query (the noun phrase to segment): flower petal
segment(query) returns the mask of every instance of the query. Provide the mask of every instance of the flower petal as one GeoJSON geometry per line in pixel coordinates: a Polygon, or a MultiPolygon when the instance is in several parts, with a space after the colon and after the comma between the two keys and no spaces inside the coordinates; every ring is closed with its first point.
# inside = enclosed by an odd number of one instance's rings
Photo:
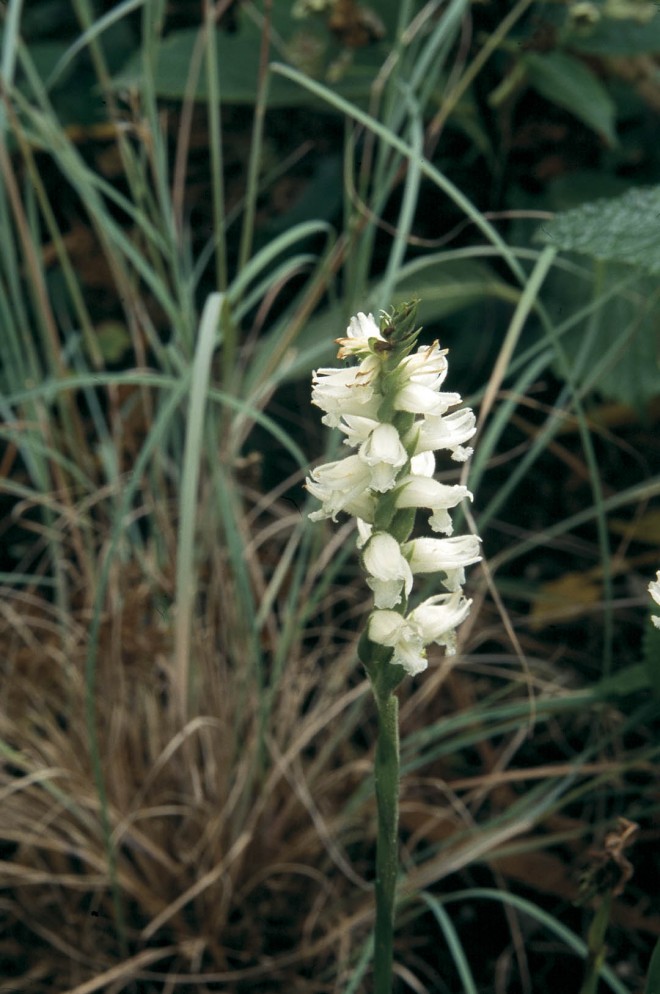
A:
{"type": "Polygon", "coordinates": [[[480,538],[471,535],[440,539],[423,537],[407,542],[402,548],[402,552],[408,561],[413,573],[431,573],[442,572],[446,574],[446,579],[442,582],[446,589],[453,591],[459,589],[465,580],[464,567],[480,561],[480,538]]]}
{"type": "Polygon", "coordinates": [[[369,636],[371,640],[387,647],[394,647],[405,629],[406,623],[403,616],[392,610],[375,610],[369,618],[369,636]]]}
{"type": "Polygon", "coordinates": [[[338,353],[338,358],[344,358],[353,355],[367,354],[372,351],[371,344],[373,340],[385,341],[372,314],[365,315],[362,311],[358,314],[350,319],[345,338],[340,338],[335,341],[341,346],[338,353]]]}
{"type": "Polygon", "coordinates": [[[372,469],[371,487],[378,492],[384,492],[391,489],[395,483],[397,472],[408,460],[407,453],[394,426],[389,424],[379,424],[360,447],[358,456],[372,469]]]}
{"type": "Polygon", "coordinates": [[[394,649],[391,664],[402,665],[410,675],[414,675],[425,670],[428,664],[423,642],[415,626],[411,626],[406,619],[394,611],[386,610],[375,610],[369,618],[369,637],[373,641],[394,649]]]}
{"type": "Polygon", "coordinates": [[[368,418],[363,416],[348,414],[343,414],[341,422],[336,426],[347,436],[343,443],[353,447],[357,447],[363,443],[380,423],[376,419],[368,418]]]}
{"type": "MultiPolygon", "coordinates": [[[[656,575],[656,580],[649,583],[648,588],[650,594],[657,605],[660,606],[660,571],[658,571],[656,575]]],[[[656,627],[660,628],[660,617],[652,614],[651,619],[656,627]]]]}
{"type": "Polygon", "coordinates": [[[400,546],[393,536],[385,532],[378,532],[371,537],[363,552],[363,562],[368,575],[367,584],[374,592],[374,601],[376,608],[392,608],[401,602],[403,589],[407,597],[412,589],[413,578],[410,565],[401,553],[400,546]]]}
{"type": "Polygon", "coordinates": [[[375,386],[376,374],[378,370],[378,359],[374,356],[368,356],[359,366],[347,368],[321,368],[313,372],[312,403],[327,412],[322,421],[332,427],[338,427],[342,415],[354,414],[369,418],[375,418],[382,399],[375,386]]]}
{"type": "Polygon", "coordinates": [[[428,599],[409,614],[408,622],[417,627],[424,644],[428,645],[432,642],[445,646],[447,654],[454,654],[456,650],[455,628],[467,618],[472,601],[462,597],[462,592],[459,590],[448,595],[437,595],[428,599]]]}
{"type": "Polygon", "coordinates": [[[414,436],[413,432],[417,432],[414,449],[415,455],[431,450],[447,449],[451,451],[452,458],[458,461],[465,461],[471,454],[472,450],[468,448],[463,448],[463,443],[467,441],[476,433],[476,420],[473,411],[468,407],[450,414],[437,416],[433,414],[428,416],[422,421],[414,425],[406,440],[409,444],[414,436]]]}
{"type": "Polygon", "coordinates": [[[430,508],[433,512],[429,519],[429,523],[433,531],[451,534],[453,528],[448,511],[466,498],[472,499],[472,495],[468,489],[461,485],[445,485],[436,480],[414,475],[410,475],[399,481],[401,485],[396,494],[396,504],[397,508],[414,507],[423,507],[430,508]]]}
{"type": "Polygon", "coordinates": [[[306,481],[306,489],[324,504],[321,509],[310,514],[311,521],[329,517],[336,521],[336,514],[350,505],[366,491],[369,485],[371,476],[370,470],[355,454],[341,460],[321,465],[312,471],[310,476],[306,481]]]}

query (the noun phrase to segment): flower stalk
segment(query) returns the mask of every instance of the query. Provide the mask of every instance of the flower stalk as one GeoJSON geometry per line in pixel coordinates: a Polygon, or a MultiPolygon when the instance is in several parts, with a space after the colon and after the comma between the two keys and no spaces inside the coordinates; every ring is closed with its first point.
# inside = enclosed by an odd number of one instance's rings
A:
{"type": "Polygon", "coordinates": [[[394,915],[398,858],[399,741],[398,714],[398,699],[393,693],[382,699],[376,699],[378,711],[378,736],[375,759],[375,785],[378,815],[375,894],[376,898],[376,914],[374,944],[374,994],[390,994],[392,986],[394,915]]]}
{"type": "Polygon", "coordinates": [[[427,647],[434,642],[454,654],[456,645],[455,628],[467,617],[471,602],[463,596],[464,569],[480,559],[480,540],[475,536],[452,537],[451,509],[472,496],[465,486],[444,484],[434,479],[437,451],[446,451],[454,461],[464,462],[472,452],[465,444],[475,432],[475,416],[469,408],[446,413],[461,402],[461,395],[440,390],[447,372],[446,352],[436,343],[415,349],[421,329],[415,327],[416,302],[410,302],[382,315],[379,326],[371,315],[359,314],[350,321],[345,338],[339,339],[338,358],[356,363],[347,367],[318,369],[313,376],[312,403],[324,410],[323,423],[342,432],[352,454],[312,470],[305,486],[322,506],[309,515],[311,520],[333,519],[342,511],[356,517],[359,547],[367,584],[374,594],[374,607],[359,641],[358,654],[368,674],[378,710],[378,736],[375,758],[375,781],[378,821],[375,893],[374,994],[391,994],[393,971],[393,941],[398,863],[399,735],[397,688],[407,675],[414,676],[427,668],[427,647]],[[436,575],[443,590],[408,610],[416,574],[436,575]],[[448,537],[412,537],[420,508],[430,512],[428,523],[432,531],[448,537]]]}

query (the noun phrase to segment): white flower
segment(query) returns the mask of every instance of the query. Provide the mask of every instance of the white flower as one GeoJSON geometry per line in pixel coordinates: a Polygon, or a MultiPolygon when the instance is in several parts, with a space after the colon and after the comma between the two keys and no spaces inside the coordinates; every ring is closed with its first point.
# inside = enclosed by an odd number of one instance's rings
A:
{"type": "Polygon", "coordinates": [[[453,528],[448,509],[453,508],[465,498],[472,499],[472,495],[466,487],[461,485],[446,485],[424,476],[410,475],[399,481],[401,485],[397,492],[395,500],[397,508],[416,507],[430,508],[433,512],[429,519],[430,526],[433,531],[451,535],[453,528]]]}
{"type": "Polygon", "coordinates": [[[413,573],[430,573],[443,572],[447,575],[442,584],[450,591],[457,591],[465,581],[464,567],[480,561],[480,538],[471,535],[440,539],[422,537],[405,543],[401,550],[408,562],[413,573]]]}
{"type": "Polygon", "coordinates": [[[373,532],[373,525],[364,520],[360,517],[357,517],[356,522],[358,534],[357,543],[357,548],[362,549],[367,543],[373,532]]]}
{"type": "Polygon", "coordinates": [[[455,404],[460,402],[460,395],[444,395],[439,392],[439,388],[446,375],[447,363],[445,352],[440,350],[436,344],[428,348],[420,348],[417,353],[403,358],[396,369],[397,388],[394,400],[394,408],[398,410],[427,415],[432,414],[440,415],[446,411],[448,406],[446,398],[450,396],[455,404]]]}
{"type": "Polygon", "coordinates": [[[394,652],[391,660],[391,664],[399,664],[403,666],[409,675],[413,676],[425,670],[428,665],[424,640],[417,627],[406,618],[394,611],[388,610],[377,610],[372,613],[369,620],[368,634],[371,641],[392,648],[394,652]]]}
{"type": "Polygon", "coordinates": [[[352,415],[343,415],[343,422],[337,426],[346,434],[345,444],[359,447],[358,456],[372,469],[371,488],[379,492],[385,492],[394,486],[397,473],[408,461],[408,455],[394,426],[386,423],[381,423],[373,419],[352,415]]]}
{"type": "Polygon", "coordinates": [[[404,357],[399,364],[398,368],[406,381],[425,386],[438,392],[446,376],[448,367],[446,356],[448,350],[441,350],[436,342],[429,346],[422,346],[418,348],[417,352],[404,357]]]}
{"type": "Polygon", "coordinates": [[[352,455],[340,460],[322,465],[311,471],[311,475],[306,481],[306,489],[322,502],[322,508],[310,514],[310,520],[318,520],[329,517],[336,521],[336,514],[341,510],[347,510],[352,513],[352,507],[366,492],[371,480],[371,469],[356,455],[352,455]]]}
{"type": "Polygon", "coordinates": [[[435,475],[436,461],[433,452],[426,451],[412,457],[410,469],[411,475],[431,478],[435,475]]]}
{"type": "Polygon", "coordinates": [[[391,489],[395,484],[397,472],[408,460],[407,453],[394,426],[390,424],[378,424],[366,440],[361,445],[358,454],[360,459],[371,468],[371,488],[381,493],[391,489]]]}
{"type": "Polygon", "coordinates": [[[402,556],[399,544],[391,534],[379,531],[369,539],[363,553],[363,562],[368,574],[367,583],[374,592],[375,608],[392,608],[401,602],[401,592],[404,588],[406,596],[411,592],[413,580],[412,573],[408,560],[402,556]]]}
{"type": "Polygon", "coordinates": [[[443,399],[445,395],[436,392],[430,388],[419,384],[409,383],[397,391],[394,402],[395,409],[417,414],[432,415],[441,415],[447,408],[443,399]]]}
{"type": "Polygon", "coordinates": [[[345,358],[352,355],[366,354],[372,351],[371,342],[375,339],[381,341],[385,340],[372,314],[366,315],[360,311],[357,315],[351,318],[347,329],[347,337],[335,340],[341,346],[337,358],[345,358]]]}
{"type": "Polygon", "coordinates": [[[369,622],[369,638],[374,642],[394,649],[391,663],[402,665],[411,676],[427,668],[426,647],[433,642],[445,646],[448,654],[455,654],[456,644],[455,628],[468,616],[471,601],[463,598],[460,591],[447,595],[437,595],[426,600],[405,617],[392,610],[377,610],[372,613],[369,622]]]}
{"type": "Polygon", "coordinates": [[[342,415],[353,414],[369,418],[375,418],[382,399],[374,385],[375,375],[378,370],[378,357],[368,356],[359,366],[347,368],[322,368],[313,372],[312,403],[326,412],[323,423],[331,427],[338,427],[342,415]]]}
{"type": "MultiPolygon", "coordinates": [[[[648,590],[656,604],[660,607],[660,570],[656,574],[656,580],[649,583],[648,590]]],[[[652,615],[651,620],[656,627],[660,628],[660,617],[656,615],[652,615]]]]}
{"type": "Polygon", "coordinates": [[[347,435],[344,443],[354,447],[359,446],[358,455],[372,470],[371,488],[379,492],[385,492],[394,486],[397,473],[406,463],[409,457],[394,426],[386,423],[381,423],[374,419],[352,415],[343,415],[343,422],[337,426],[347,435]]]}
{"type": "Polygon", "coordinates": [[[451,453],[451,458],[457,461],[465,461],[472,453],[472,448],[463,448],[463,443],[469,440],[474,434],[476,430],[476,420],[473,412],[469,407],[446,415],[429,415],[422,421],[413,426],[406,440],[409,444],[416,437],[414,447],[415,455],[428,451],[435,451],[441,449],[448,449],[451,453]]]}
{"type": "Polygon", "coordinates": [[[362,416],[349,414],[343,414],[342,419],[337,426],[346,436],[344,440],[344,444],[352,447],[358,447],[368,438],[371,433],[380,423],[377,419],[362,416]]]}
{"type": "Polygon", "coordinates": [[[446,376],[447,370],[446,350],[441,350],[436,342],[431,347],[420,347],[417,352],[402,359],[397,370],[400,387],[396,395],[394,405],[397,410],[403,410],[415,413],[438,416],[445,413],[449,408],[462,402],[460,394],[453,392],[440,392],[440,388],[446,376]]]}

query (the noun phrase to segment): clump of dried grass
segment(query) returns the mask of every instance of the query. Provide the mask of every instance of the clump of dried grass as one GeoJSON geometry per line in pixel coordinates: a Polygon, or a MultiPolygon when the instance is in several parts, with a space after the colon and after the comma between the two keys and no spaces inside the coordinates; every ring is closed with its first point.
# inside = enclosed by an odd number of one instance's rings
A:
{"type": "MultiPolygon", "coordinates": [[[[161,990],[166,978],[216,978],[234,990],[280,990],[284,977],[295,985],[313,974],[316,992],[331,982],[350,949],[344,925],[347,912],[357,913],[366,934],[370,904],[360,865],[350,865],[343,848],[357,833],[362,837],[373,815],[370,802],[360,802],[348,817],[344,804],[365,777],[364,756],[350,738],[366,689],[356,666],[352,633],[340,644],[322,615],[291,639],[290,657],[277,680],[267,671],[259,688],[240,601],[223,545],[200,549],[200,588],[191,655],[191,709],[184,724],[172,692],[172,623],[158,606],[171,589],[165,576],[161,591],[134,558],[116,567],[100,632],[95,680],[95,718],[125,935],[113,908],[111,873],[85,715],[89,616],[85,606],[67,618],[38,596],[5,592],[0,633],[3,696],[0,729],[3,746],[0,880],[8,925],[0,942],[0,957],[16,989],[45,994],[58,990],[119,990],[137,978],[140,990],[161,990]]],[[[252,517],[248,565],[256,592],[265,587],[284,542],[290,539],[301,516],[275,501],[264,516],[252,517]]],[[[277,639],[292,619],[281,615],[283,601],[277,597],[259,636],[262,664],[272,669],[277,639]]],[[[331,547],[307,579],[307,590],[333,553],[331,547]]],[[[327,611],[336,614],[335,593],[328,598],[327,611]]],[[[350,593],[343,608],[353,610],[350,593]]]]}

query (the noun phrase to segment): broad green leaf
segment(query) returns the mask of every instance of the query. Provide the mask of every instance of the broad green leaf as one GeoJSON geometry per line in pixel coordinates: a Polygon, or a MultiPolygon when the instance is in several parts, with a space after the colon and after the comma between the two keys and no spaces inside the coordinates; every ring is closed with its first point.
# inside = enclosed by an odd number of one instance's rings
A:
{"type": "Polygon", "coordinates": [[[530,85],[549,101],[564,108],[613,145],[617,142],[615,130],[615,105],[602,83],[581,61],[561,51],[555,51],[543,54],[533,52],[525,53],[521,58],[526,70],[530,85]]]}
{"type": "Polygon", "coordinates": [[[585,203],[560,213],[537,232],[536,238],[561,250],[578,253],[585,276],[582,280],[556,269],[549,277],[546,288],[550,298],[561,302],[561,315],[567,317],[581,309],[591,307],[592,311],[562,339],[562,345],[572,366],[575,386],[586,382],[607,398],[639,409],[660,393],[660,338],[657,319],[660,291],[657,274],[660,269],[660,187],[629,189],[619,196],[585,203]]]}
{"type": "MultiPolygon", "coordinates": [[[[657,280],[642,274],[635,278],[631,267],[612,264],[594,263],[594,280],[592,284],[579,283],[571,276],[557,273],[548,281],[547,290],[552,299],[561,301],[566,315],[590,304],[594,307],[593,319],[586,317],[562,338],[562,345],[573,371],[574,383],[579,389],[584,382],[605,397],[639,410],[660,393],[660,337],[658,333],[657,311],[660,300],[660,289],[657,280]],[[620,284],[626,283],[625,288],[599,303],[598,296],[602,290],[620,284]]],[[[555,371],[561,376],[560,366],[555,371]]]]}
{"type": "MultiPolygon", "coordinates": [[[[261,41],[260,29],[245,17],[239,31],[234,34],[218,33],[215,39],[221,99],[228,103],[253,105],[256,99],[261,41]]],[[[154,74],[154,88],[158,97],[181,100],[184,96],[199,34],[197,29],[187,29],[170,34],[160,46],[154,74]]],[[[336,91],[349,100],[362,101],[368,98],[376,73],[389,52],[387,46],[379,43],[360,50],[359,55],[340,72],[332,84],[336,91]]],[[[271,57],[302,69],[314,76],[324,76],[333,52],[337,50],[328,37],[324,40],[310,28],[307,44],[303,44],[298,33],[292,33],[285,52],[273,50],[271,57]],[[304,53],[314,55],[311,65],[302,65],[300,61],[304,53]]],[[[268,106],[299,106],[317,103],[316,97],[282,76],[271,75],[269,83],[268,106]]],[[[143,74],[142,53],[136,53],[113,79],[115,89],[139,88],[143,74]]],[[[200,101],[208,98],[206,75],[202,70],[199,75],[194,95],[200,101]]]]}
{"type": "Polygon", "coordinates": [[[633,188],[616,198],[593,201],[559,215],[551,221],[544,224],[537,236],[540,241],[551,244],[561,250],[577,252],[597,259],[633,265],[648,273],[657,274],[660,270],[660,186],[633,188]]]}

